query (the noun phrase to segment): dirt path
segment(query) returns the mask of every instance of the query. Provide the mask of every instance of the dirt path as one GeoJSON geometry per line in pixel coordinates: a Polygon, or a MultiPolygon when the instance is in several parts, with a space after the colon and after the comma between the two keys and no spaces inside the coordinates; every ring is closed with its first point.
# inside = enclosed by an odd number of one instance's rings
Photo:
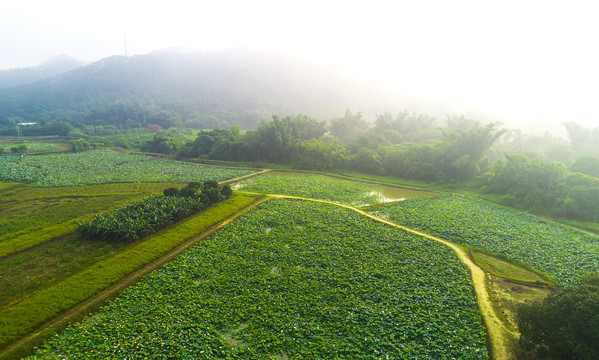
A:
{"type": "Polygon", "coordinates": [[[398,228],[410,233],[427,238],[440,243],[452,249],[458,257],[469,269],[474,287],[478,305],[484,323],[486,327],[490,345],[491,358],[498,360],[510,358],[510,354],[506,340],[506,334],[512,333],[503,323],[496,313],[494,309],[487,285],[487,280],[485,272],[471,260],[466,251],[449,241],[396,224],[375,216],[352,206],[337,203],[329,201],[298,197],[294,196],[278,195],[269,194],[268,197],[287,199],[294,199],[324,203],[330,204],[350,209],[379,222],[398,228]]]}
{"type": "Polygon", "coordinates": [[[260,171],[246,175],[239,177],[227,180],[219,183],[221,185],[231,184],[237,182],[250,178],[269,172],[270,172],[270,169],[265,169],[260,171]]]}

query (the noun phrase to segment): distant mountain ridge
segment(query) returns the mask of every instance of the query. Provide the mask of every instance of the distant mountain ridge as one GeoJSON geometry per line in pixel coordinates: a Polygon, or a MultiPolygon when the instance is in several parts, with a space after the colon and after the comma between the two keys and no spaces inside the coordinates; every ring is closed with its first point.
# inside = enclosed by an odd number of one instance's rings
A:
{"type": "Polygon", "coordinates": [[[86,64],[85,62],[74,59],[66,55],[60,55],[45,61],[36,66],[6,70],[0,70],[0,89],[29,84],[56,76],[67,72],[73,70],[86,64]]]}
{"type": "Polygon", "coordinates": [[[343,116],[346,109],[365,112],[397,111],[409,106],[405,100],[395,108],[390,105],[396,100],[375,84],[359,80],[336,69],[286,54],[245,49],[236,49],[216,52],[188,52],[162,51],[130,57],[113,56],[36,83],[0,90],[0,116],[11,117],[18,116],[28,121],[36,121],[41,118],[74,122],[114,124],[126,122],[162,122],[167,126],[180,119],[184,124],[194,122],[196,127],[204,127],[239,125],[243,128],[253,128],[262,119],[268,119],[274,114],[285,116],[301,113],[322,120],[343,116]]]}

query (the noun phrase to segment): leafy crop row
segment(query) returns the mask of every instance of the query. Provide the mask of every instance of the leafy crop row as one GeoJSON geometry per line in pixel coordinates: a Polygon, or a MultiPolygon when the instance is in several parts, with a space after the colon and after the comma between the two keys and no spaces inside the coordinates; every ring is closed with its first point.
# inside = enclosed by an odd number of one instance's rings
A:
{"type": "Polygon", "coordinates": [[[95,150],[80,153],[58,154],[53,154],[34,156],[0,156],[0,180],[5,181],[31,182],[33,186],[44,187],[74,186],[126,182],[172,182],[185,183],[193,181],[204,181],[210,179],[221,181],[251,173],[249,170],[224,168],[158,159],[143,155],[132,155],[106,150],[95,150]]]}
{"type": "Polygon", "coordinates": [[[230,189],[228,185],[219,190],[218,183],[214,180],[205,182],[211,184],[211,189],[198,182],[192,183],[180,190],[174,188],[166,189],[164,194],[169,193],[173,196],[153,196],[110,212],[97,215],[94,219],[79,226],[79,230],[83,235],[104,240],[135,240],[145,237],[166,226],[170,225],[204,209],[212,203],[216,203],[231,195],[230,189]]]}
{"type": "Polygon", "coordinates": [[[56,143],[40,142],[23,142],[21,143],[14,143],[0,144],[0,148],[4,147],[4,152],[9,152],[13,147],[17,147],[21,145],[25,145],[28,152],[40,152],[45,151],[58,150],[62,149],[60,145],[56,143]]]}
{"type": "Polygon", "coordinates": [[[436,198],[416,199],[376,208],[376,215],[405,226],[423,230],[459,244],[468,244],[528,265],[545,272],[551,276],[561,285],[570,285],[586,274],[599,271],[599,239],[595,237],[544,220],[522,212],[493,205],[485,201],[456,196],[446,196],[436,198]]]}
{"type": "Polygon", "coordinates": [[[238,185],[238,189],[244,191],[289,195],[330,201],[358,206],[370,204],[374,204],[380,202],[379,196],[375,195],[366,185],[332,178],[318,175],[279,175],[265,174],[253,178],[238,185]]]}
{"type": "Polygon", "coordinates": [[[96,218],[79,226],[79,230],[83,235],[104,240],[137,240],[153,233],[157,230],[180,220],[204,208],[204,204],[197,199],[182,197],[153,196],[142,201],[132,204],[111,212],[97,215],[96,218]]]}
{"type": "Polygon", "coordinates": [[[311,203],[294,200],[272,200],[251,211],[217,234],[201,243],[123,293],[110,304],[80,324],[72,326],[42,345],[34,359],[87,357],[121,359],[245,358],[249,359],[288,358],[300,359],[373,358],[488,359],[484,333],[466,268],[450,250],[440,244],[370,220],[352,211],[331,205],[311,203]]]}

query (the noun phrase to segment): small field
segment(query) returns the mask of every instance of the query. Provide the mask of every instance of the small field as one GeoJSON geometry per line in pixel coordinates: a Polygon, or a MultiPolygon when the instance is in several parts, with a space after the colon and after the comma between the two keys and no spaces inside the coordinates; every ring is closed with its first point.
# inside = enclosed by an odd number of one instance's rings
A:
{"type": "Polygon", "coordinates": [[[0,181],[27,182],[36,187],[52,187],[75,186],[115,183],[165,182],[184,183],[195,181],[215,180],[222,181],[253,173],[250,170],[216,167],[155,158],[143,155],[132,155],[106,150],[95,150],[79,153],[71,153],[30,156],[6,156],[0,157],[0,181]]]}
{"type": "Polygon", "coordinates": [[[208,358],[304,359],[331,358],[433,358],[487,359],[486,341],[467,270],[451,250],[440,244],[369,219],[353,211],[335,206],[294,200],[271,200],[243,216],[226,228],[147,277],[136,286],[124,292],[108,306],[78,325],[74,325],[43,345],[34,358],[40,359],[94,355],[98,358],[185,358],[201,356],[208,358]]]}
{"type": "Polygon", "coordinates": [[[567,286],[575,283],[583,275],[599,271],[599,238],[517,211],[494,205],[485,201],[456,196],[444,196],[435,198],[419,199],[377,207],[373,211],[376,215],[402,225],[427,232],[459,244],[465,244],[528,266],[548,274],[559,286],[567,286]]]}
{"type": "Polygon", "coordinates": [[[423,191],[386,186],[376,184],[344,180],[326,176],[294,173],[267,173],[236,184],[235,189],[243,191],[287,195],[336,202],[356,206],[363,206],[385,202],[403,200],[410,198],[429,196],[434,193],[423,191]]]}

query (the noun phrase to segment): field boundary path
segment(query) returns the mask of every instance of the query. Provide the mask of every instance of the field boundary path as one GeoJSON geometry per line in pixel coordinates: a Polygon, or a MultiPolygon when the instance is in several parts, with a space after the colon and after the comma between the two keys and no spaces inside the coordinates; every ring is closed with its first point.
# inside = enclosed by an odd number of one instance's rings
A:
{"type": "Polygon", "coordinates": [[[272,171],[269,169],[265,169],[260,171],[246,175],[231,179],[225,181],[219,182],[219,185],[225,185],[237,182],[251,178],[272,171]]]}
{"type": "Polygon", "coordinates": [[[202,233],[192,237],[176,247],[160,258],[150,262],[130,273],[114,284],[106,288],[94,296],[84,301],[41,325],[38,330],[15,342],[5,349],[0,350],[0,359],[6,359],[21,358],[21,353],[25,353],[34,346],[39,345],[42,341],[55,333],[57,329],[64,328],[68,323],[81,320],[91,312],[96,311],[108,300],[114,298],[122,291],[136,283],[152,271],[162,266],[171,261],[188,249],[233,222],[235,219],[251,210],[267,199],[267,197],[257,199],[239,211],[212,226],[202,233]]]}
{"type": "Polygon", "coordinates": [[[468,268],[470,273],[476,296],[480,314],[486,327],[489,340],[491,358],[496,359],[510,359],[510,354],[505,335],[513,332],[504,326],[504,324],[495,311],[487,285],[487,278],[484,270],[477,265],[469,256],[467,252],[452,242],[388,221],[368,213],[355,207],[330,201],[293,196],[272,194],[268,194],[269,197],[283,199],[292,199],[324,203],[338,206],[353,210],[371,219],[405,231],[440,243],[448,247],[454,251],[458,257],[468,268]]]}

